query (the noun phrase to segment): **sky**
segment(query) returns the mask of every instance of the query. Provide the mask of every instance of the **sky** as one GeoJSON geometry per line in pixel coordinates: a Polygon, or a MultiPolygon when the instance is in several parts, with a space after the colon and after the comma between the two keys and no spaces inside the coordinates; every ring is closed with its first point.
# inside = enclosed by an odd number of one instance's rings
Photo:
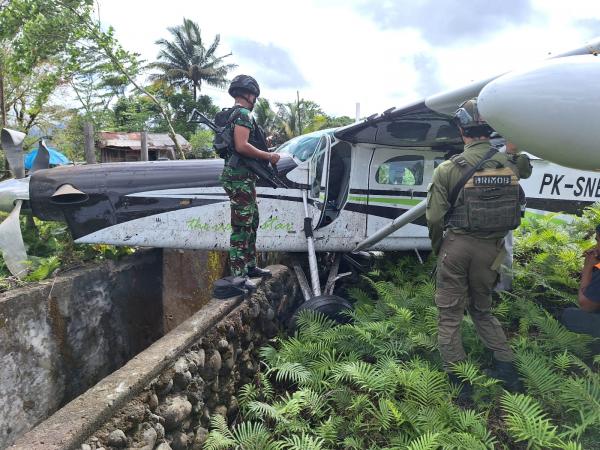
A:
{"type": "MultiPolygon", "coordinates": [[[[159,49],[155,42],[161,38],[170,38],[168,28],[182,24],[184,16],[198,23],[207,47],[219,33],[221,41],[217,55],[233,54],[225,60],[239,65],[230,76],[241,73],[253,75],[259,82],[263,96],[274,102],[294,102],[298,90],[301,98],[317,101],[327,114],[355,116],[357,101],[363,117],[393,107],[398,107],[432,94],[524,66],[557,53],[581,46],[594,37],[600,37],[600,1],[596,0],[315,0],[290,1],[286,0],[226,1],[182,0],[97,0],[101,24],[114,27],[118,39],[127,50],[138,52],[149,62],[156,59],[159,49]]],[[[203,93],[212,96],[220,107],[230,106],[231,100],[224,90],[203,86],[203,93]]]]}

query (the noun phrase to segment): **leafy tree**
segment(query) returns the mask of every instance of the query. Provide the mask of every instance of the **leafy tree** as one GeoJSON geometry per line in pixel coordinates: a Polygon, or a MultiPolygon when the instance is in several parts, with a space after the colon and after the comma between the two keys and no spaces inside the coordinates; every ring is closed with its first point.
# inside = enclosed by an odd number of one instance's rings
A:
{"type": "Polygon", "coordinates": [[[214,137],[214,133],[210,130],[204,129],[200,129],[194,133],[191,137],[189,141],[192,148],[192,153],[189,157],[201,159],[212,158],[216,156],[212,146],[213,141],[214,137]]]}
{"type": "Polygon", "coordinates": [[[298,102],[284,103],[278,103],[278,116],[281,127],[282,135],[287,139],[304,134],[313,122],[320,116],[325,116],[319,105],[313,101],[303,99],[298,102]]]}
{"type": "MultiPolygon", "coordinates": [[[[154,84],[145,88],[168,107],[169,120],[176,132],[189,140],[196,130],[196,124],[188,123],[188,119],[192,110],[196,109],[208,116],[213,116],[219,111],[212,101],[211,97],[203,95],[199,96],[195,102],[190,92],[184,91],[178,92],[160,82],[155,82],[154,84]]],[[[158,108],[147,96],[135,93],[126,97],[119,98],[112,109],[113,128],[123,131],[139,131],[143,129],[154,132],[169,132],[168,124],[158,108]]]]}
{"type": "Polygon", "coordinates": [[[253,112],[255,119],[259,126],[263,128],[267,136],[273,136],[277,134],[278,130],[278,118],[275,112],[271,108],[269,101],[265,98],[259,98],[254,108],[253,112]]]}
{"type": "Polygon", "coordinates": [[[64,0],[68,7],[62,7],[53,3],[40,0],[13,0],[0,9],[0,72],[0,80],[3,84],[3,97],[0,101],[4,106],[6,111],[10,110],[15,124],[25,132],[33,127],[53,92],[78,69],[78,60],[81,40],[83,36],[78,17],[91,17],[93,1],[89,0],[64,0]]]}
{"type": "Polygon", "coordinates": [[[156,62],[152,63],[150,67],[158,69],[160,73],[151,75],[151,79],[165,81],[174,86],[191,88],[195,100],[203,82],[216,87],[224,87],[227,83],[227,74],[238,65],[234,64],[225,64],[223,60],[232,54],[220,56],[215,54],[220,42],[220,35],[216,35],[212,44],[207,49],[204,45],[198,24],[189,19],[183,18],[183,25],[172,27],[168,29],[172,36],[173,40],[161,39],[156,42],[161,48],[156,62]]]}

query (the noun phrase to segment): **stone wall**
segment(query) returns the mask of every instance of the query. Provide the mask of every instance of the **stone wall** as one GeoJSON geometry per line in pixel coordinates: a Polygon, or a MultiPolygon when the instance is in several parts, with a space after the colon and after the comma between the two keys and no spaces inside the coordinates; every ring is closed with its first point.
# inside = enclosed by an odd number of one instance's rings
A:
{"type": "Polygon", "coordinates": [[[201,449],[207,434],[210,416],[217,413],[233,418],[238,408],[236,394],[242,385],[252,380],[258,369],[258,350],[283,327],[302,299],[291,271],[283,266],[272,266],[273,278],[263,281],[258,291],[245,301],[241,297],[225,300],[213,299],[203,308],[183,323],[126,364],[17,441],[12,450],[48,449],[98,449],[135,448],[147,450],[160,450],[201,449]]]}
{"type": "Polygon", "coordinates": [[[0,448],[5,448],[19,436],[50,415],[63,405],[127,362],[132,357],[163,335],[163,323],[161,297],[161,251],[148,251],[138,253],[119,262],[107,261],[101,264],[68,272],[53,279],[16,289],[0,295],[0,448]]]}

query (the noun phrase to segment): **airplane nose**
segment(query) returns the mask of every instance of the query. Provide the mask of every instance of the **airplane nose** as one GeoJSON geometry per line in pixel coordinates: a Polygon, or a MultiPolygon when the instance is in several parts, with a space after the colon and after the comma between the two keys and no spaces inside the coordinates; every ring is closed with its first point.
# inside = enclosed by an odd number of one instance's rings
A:
{"type": "Polygon", "coordinates": [[[478,107],[483,117],[492,127],[506,138],[518,145],[519,149],[529,152],[541,158],[566,166],[582,169],[600,169],[600,56],[586,55],[560,58],[548,61],[531,69],[509,73],[487,84],[481,91],[478,98],[478,107]]]}
{"type": "Polygon", "coordinates": [[[0,182],[0,211],[11,212],[13,209],[17,200],[29,200],[29,176],[28,178],[12,179],[0,182]]]}

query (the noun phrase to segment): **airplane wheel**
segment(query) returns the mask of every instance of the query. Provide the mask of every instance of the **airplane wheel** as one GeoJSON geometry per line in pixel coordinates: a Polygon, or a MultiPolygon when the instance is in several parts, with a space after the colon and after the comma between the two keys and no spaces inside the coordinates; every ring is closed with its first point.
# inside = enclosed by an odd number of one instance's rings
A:
{"type": "Polygon", "coordinates": [[[336,322],[341,324],[350,322],[350,318],[342,313],[345,311],[352,310],[352,305],[344,298],[334,295],[321,295],[308,300],[298,307],[291,319],[289,328],[291,331],[295,331],[297,327],[297,319],[300,312],[307,309],[319,312],[328,318],[336,322]]]}

